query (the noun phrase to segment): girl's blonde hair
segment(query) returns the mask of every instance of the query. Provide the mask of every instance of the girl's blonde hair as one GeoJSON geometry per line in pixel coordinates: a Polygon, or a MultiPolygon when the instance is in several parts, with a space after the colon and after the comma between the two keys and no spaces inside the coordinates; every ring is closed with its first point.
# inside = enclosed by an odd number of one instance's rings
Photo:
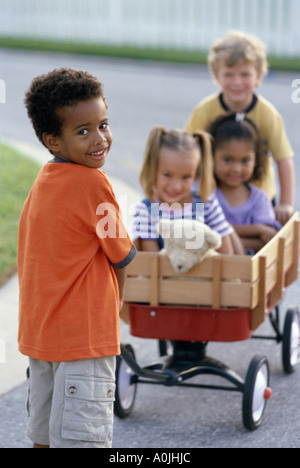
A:
{"type": "Polygon", "coordinates": [[[236,30],[232,30],[227,32],[224,36],[216,41],[211,48],[208,57],[208,64],[214,76],[217,77],[220,69],[220,62],[223,61],[227,67],[233,67],[241,60],[254,65],[258,74],[260,80],[268,73],[268,65],[265,45],[260,39],[255,36],[236,30]]]}
{"type": "Polygon", "coordinates": [[[213,163],[211,141],[210,135],[202,131],[197,132],[192,135],[180,129],[176,129],[166,130],[161,126],[157,126],[152,129],[149,135],[146,146],[144,156],[144,160],[140,176],[140,183],[146,195],[153,201],[154,193],[154,189],[157,179],[157,175],[159,164],[159,155],[160,149],[164,146],[175,151],[189,152],[194,150],[195,148],[199,148],[201,157],[197,174],[199,178],[199,186],[198,195],[200,195],[204,203],[206,202],[208,197],[213,191],[215,187],[213,172],[213,163]]]}

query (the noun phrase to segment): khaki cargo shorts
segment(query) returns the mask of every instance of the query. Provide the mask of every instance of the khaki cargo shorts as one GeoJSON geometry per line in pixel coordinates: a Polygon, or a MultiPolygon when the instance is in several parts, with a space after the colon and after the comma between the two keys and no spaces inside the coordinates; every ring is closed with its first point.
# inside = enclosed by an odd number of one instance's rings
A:
{"type": "Polygon", "coordinates": [[[52,448],[108,448],[112,447],[113,423],[113,404],[115,392],[115,357],[108,357],[58,363],[41,361],[29,358],[30,370],[28,409],[29,415],[28,436],[35,443],[42,445],[48,445],[52,448]]]}

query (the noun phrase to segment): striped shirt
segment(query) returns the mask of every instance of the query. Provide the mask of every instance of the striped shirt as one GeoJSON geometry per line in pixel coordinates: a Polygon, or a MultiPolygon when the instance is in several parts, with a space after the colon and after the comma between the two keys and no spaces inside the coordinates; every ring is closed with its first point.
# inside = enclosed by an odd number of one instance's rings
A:
{"type": "Polygon", "coordinates": [[[158,232],[158,225],[159,219],[195,219],[208,225],[211,229],[217,231],[223,238],[234,231],[227,221],[225,217],[222,209],[215,194],[210,195],[205,205],[199,196],[193,194],[193,199],[191,203],[185,203],[183,208],[178,202],[171,205],[158,201],[151,203],[149,199],[145,199],[136,204],[132,224],[132,239],[140,238],[146,240],[158,240],[160,248],[163,248],[163,241],[158,232]]]}

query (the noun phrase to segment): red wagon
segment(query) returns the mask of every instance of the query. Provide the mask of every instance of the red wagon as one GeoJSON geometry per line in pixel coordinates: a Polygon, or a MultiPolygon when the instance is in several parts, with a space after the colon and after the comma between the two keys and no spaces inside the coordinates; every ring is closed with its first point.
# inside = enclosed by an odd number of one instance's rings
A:
{"type": "Polygon", "coordinates": [[[129,323],[132,336],[159,339],[161,357],[155,363],[141,368],[136,361],[132,345],[122,345],[122,352],[117,361],[115,414],[122,418],[127,417],[132,411],[138,383],[188,386],[236,391],[243,393],[242,413],[245,427],[250,430],[256,429],[261,423],[266,403],[272,392],[269,386],[269,367],[266,357],[256,356],[252,359],[245,380],[224,364],[205,355],[207,342],[232,342],[255,338],[272,339],[282,343],[282,357],[284,372],[289,373],[294,372],[300,360],[299,338],[300,334],[300,318],[298,308],[290,308],[286,313],[283,333],[279,328],[279,304],[285,289],[298,278],[299,240],[299,216],[297,212],[271,241],[256,256],[218,256],[207,259],[183,275],[174,271],[167,257],[157,253],[139,252],[128,268],[126,287],[126,304],[122,312],[122,318],[129,323]],[[186,382],[189,378],[203,374],[218,375],[230,382],[229,386],[204,385],[186,382]],[[271,337],[259,336],[254,334],[268,316],[275,334],[271,337]]]}

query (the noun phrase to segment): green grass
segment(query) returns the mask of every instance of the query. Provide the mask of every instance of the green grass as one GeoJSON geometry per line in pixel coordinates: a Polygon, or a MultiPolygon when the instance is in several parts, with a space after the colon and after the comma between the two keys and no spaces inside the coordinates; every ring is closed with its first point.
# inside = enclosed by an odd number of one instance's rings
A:
{"type": "Polygon", "coordinates": [[[17,256],[17,244],[19,220],[24,202],[29,192],[33,182],[40,168],[38,164],[24,157],[16,151],[8,146],[0,145],[0,286],[13,273],[16,271],[17,256]]]}
{"type": "MultiPolygon", "coordinates": [[[[65,42],[38,40],[18,38],[0,37],[0,47],[20,49],[48,51],[103,56],[138,59],[141,60],[148,60],[185,63],[198,64],[207,64],[207,51],[195,51],[168,49],[150,48],[144,48],[125,46],[109,46],[98,44],[87,44],[71,42],[65,42]]],[[[271,69],[294,71],[300,71],[300,57],[281,57],[269,56],[268,60],[271,69]]]]}

